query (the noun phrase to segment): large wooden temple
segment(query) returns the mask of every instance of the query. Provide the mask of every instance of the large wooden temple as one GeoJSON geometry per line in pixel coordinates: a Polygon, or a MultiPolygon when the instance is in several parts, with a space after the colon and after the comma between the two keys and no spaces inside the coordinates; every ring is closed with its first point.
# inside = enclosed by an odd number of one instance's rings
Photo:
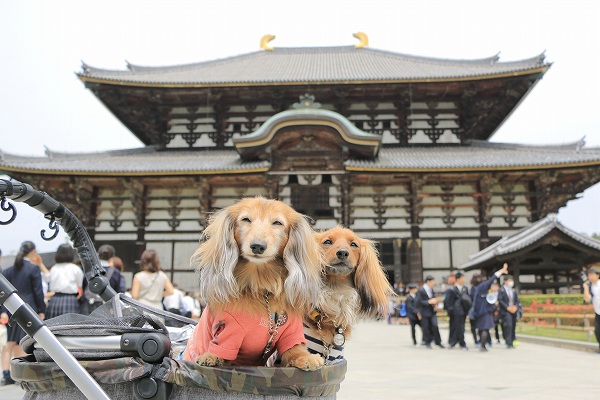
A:
{"type": "Polygon", "coordinates": [[[286,48],[271,48],[265,39],[260,51],[212,61],[167,67],[127,66],[127,70],[106,70],[84,65],[78,78],[145,146],[141,148],[96,153],[68,154],[48,151],[46,157],[26,157],[4,153],[0,160],[1,171],[46,191],[72,209],[86,225],[96,243],[113,243],[131,271],[136,269],[134,262],[144,248],[156,248],[174,281],[185,287],[194,287],[195,281],[188,260],[196,247],[208,214],[245,196],[261,195],[280,199],[312,218],[315,229],[326,229],[340,223],[380,243],[380,257],[392,281],[421,281],[425,273],[440,278],[467,261],[469,256],[508,234],[555,212],[582,191],[600,180],[600,148],[586,148],[582,142],[563,145],[532,146],[497,143],[488,141],[550,67],[542,55],[519,61],[501,62],[497,56],[474,60],[447,60],[413,56],[368,48],[363,40],[358,46],[286,48]]]}

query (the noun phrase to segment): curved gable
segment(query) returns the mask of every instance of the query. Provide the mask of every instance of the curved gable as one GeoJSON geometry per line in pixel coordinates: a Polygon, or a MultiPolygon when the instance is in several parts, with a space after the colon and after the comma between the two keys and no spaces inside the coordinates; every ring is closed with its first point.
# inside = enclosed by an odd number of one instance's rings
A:
{"type": "Polygon", "coordinates": [[[299,108],[278,113],[263,123],[260,128],[251,134],[233,139],[234,146],[244,160],[269,159],[270,155],[280,150],[288,150],[295,147],[299,152],[304,147],[313,149],[320,148],[325,151],[335,151],[336,147],[345,154],[344,160],[350,156],[371,159],[377,156],[382,140],[381,136],[365,132],[359,129],[350,121],[341,115],[331,111],[318,109],[318,103],[314,103],[309,97],[294,105],[299,108]]]}

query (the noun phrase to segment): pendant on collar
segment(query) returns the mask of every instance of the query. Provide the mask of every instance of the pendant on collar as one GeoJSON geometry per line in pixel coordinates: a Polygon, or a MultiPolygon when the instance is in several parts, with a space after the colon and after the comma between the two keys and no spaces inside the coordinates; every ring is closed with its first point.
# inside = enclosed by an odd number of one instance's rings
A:
{"type": "Polygon", "coordinates": [[[336,346],[340,346],[344,345],[345,341],[344,329],[340,328],[336,328],[337,332],[334,336],[333,338],[333,342],[336,346]]]}

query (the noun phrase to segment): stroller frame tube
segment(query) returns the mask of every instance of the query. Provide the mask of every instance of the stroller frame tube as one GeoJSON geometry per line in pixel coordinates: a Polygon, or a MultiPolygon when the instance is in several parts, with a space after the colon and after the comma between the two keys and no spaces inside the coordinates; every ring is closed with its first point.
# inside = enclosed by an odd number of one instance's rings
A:
{"type": "Polygon", "coordinates": [[[19,297],[15,288],[4,276],[0,274],[0,305],[4,305],[17,321],[20,326],[43,347],[56,363],[67,375],[88,399],[93,400],[111,400],[98,383],[94,380],[77,360],[72,355],[68,350],[63,347],[57,339],[30,306],[19,297]]]}

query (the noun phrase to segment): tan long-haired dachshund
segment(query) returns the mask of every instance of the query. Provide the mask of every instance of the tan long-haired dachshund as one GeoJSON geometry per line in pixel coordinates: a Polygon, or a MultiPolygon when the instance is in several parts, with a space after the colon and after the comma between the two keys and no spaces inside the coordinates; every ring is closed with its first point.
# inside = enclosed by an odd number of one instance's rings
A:
{"type": "Polygon", "coordinates": [[[373,241],[361,238],[349,229],[338,226],[316,235],[316,239],[324,252],[324,270],[327,289],[324,293],[325,297],[321,307],[315,307],[305,317],[305,333],[310,351],[324,356],[327,362],[335,362],[343,357],[343,345],[360,316],[373,316],[378,313],[385,313],[388,308],[387,296],[394,293],[383,270],[373,241]]]}
{"type": "Polygon", "coordinates": [[[204,232],[205,240],[192,257],[191,261],[199,275],[201,296],[206,300],[208,307],[204,312],[184,353],[184,359],[208,366],[227,365],[264,365],[268,357],[276,350],[282,355],[282,364],[308,370],[319,369],[323,364],[323,357],[307,352],[302,326],[302,317],[313,304],[321,304],[323,288],[321,251],[314,239],[314,233],[304,216],[282,202],[258,197],[243,199],[236,204],[216,212],[204,232]]]}

